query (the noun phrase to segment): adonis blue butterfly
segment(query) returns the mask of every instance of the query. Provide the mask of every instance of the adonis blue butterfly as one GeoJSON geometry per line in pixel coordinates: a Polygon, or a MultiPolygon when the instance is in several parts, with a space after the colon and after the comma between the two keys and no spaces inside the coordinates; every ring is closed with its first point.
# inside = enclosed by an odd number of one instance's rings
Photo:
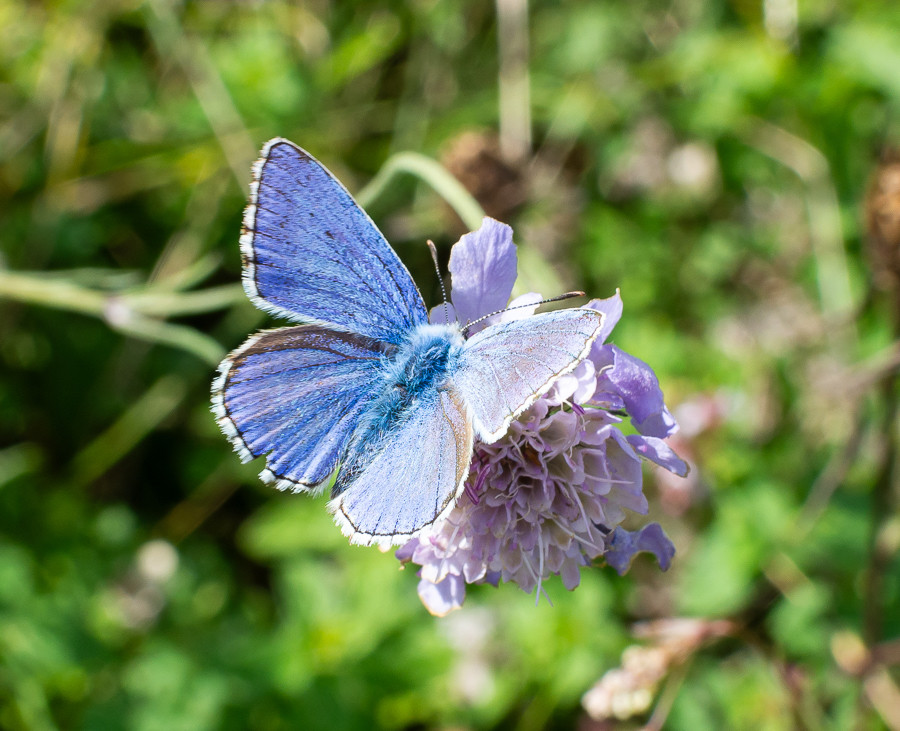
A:
{"type": "Polygon", "coordinates": [[[269,140],[254,168],[241,239],[244,289],[259,309],[300,324],[256,333],[222,362],[212,388],[213,410],[222,429],[244,462],[265,455],[262,479],[286,490],[303,491],[319,488],[337,468],[328,508],[352,543],[398,545],[448,514],[463,491],[476,438],[488,444],[502,438],[511,423],[562,375],[571,371],[586,357],[602,326],[603,314],[590,309],[565,309],[495,324],[466,338],[464,324],[429,324],[426,306],[411,276],[377,228],[342,185],[312,156],[286,139],[269,140]]]}

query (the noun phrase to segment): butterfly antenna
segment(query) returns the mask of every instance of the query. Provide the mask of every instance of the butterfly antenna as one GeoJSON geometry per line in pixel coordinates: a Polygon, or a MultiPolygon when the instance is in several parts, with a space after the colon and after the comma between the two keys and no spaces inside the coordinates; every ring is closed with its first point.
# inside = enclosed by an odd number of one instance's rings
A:
{"type": "Polygon", "coordinates": [[[467,331],[475,325],[493,316],[508,311],[528,307],[536,307],[548,303],[560,301],[572,298],[585,296],[585,292],[581,291],[572,291],[550,298],[542,300],[537,303],[528,303],[502,309],[483,316],[471,322],[467,323],[463,329],[463,335],[467,338],[467,331]]]}
{"type": "Polygon", "coordinates": [[[445,324],[449,324],[449,319],[448,302],[445,288],[438,261],[437,249],[433,241],[429,240],[427,242],[434,264],[437,276],[441,289],[444,307],[445,324]]]}

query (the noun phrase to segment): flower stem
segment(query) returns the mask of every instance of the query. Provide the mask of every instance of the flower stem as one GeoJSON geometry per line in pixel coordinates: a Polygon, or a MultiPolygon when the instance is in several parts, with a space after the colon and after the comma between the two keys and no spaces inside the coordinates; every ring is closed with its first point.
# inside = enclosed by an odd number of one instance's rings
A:
{"type": "Polygon", "coordinates": [[[358,202],[364,209],[369,206],[388,189],[393,180],[401,174],[411,174],[426,183],[452,207],[466,225],[472,230],[479,228],[484,217],[484,212],[480,205],[462,184],[438,162],[424,155],[412,152],[400,152],[389,158],[375,177],[356,196],[358,202]]]}
{"type": "Polygon", "coordinates": [[[117,421],[80,451],[73,463],[73,474],[75,482],[80,485],[87,485],[102,475],[125,455],[181,404],[187,392],[186,384],[180,376],[165,375],[156,382],[119,417],[117,421]]]}
{"type": "Polygon", "coordinates": [[[0,271],[0,297],[17,300],[23,302],[99,316],[103,315],[107,296],[103,294],[62,279],[57,280],[36,274],[26,274],[0,271]]]}
{"type": "Polygon", "coordinates": [[[75,283],[71,280],[53,277],[38,273],[17,273],[0,270],[0,297],[26,303],[86,314],[102,319],[114,329],[129,336],[182,349],[213,365],[224,355],[224,349],[215,340],[192,328],[167,322],[163,318],[203,313],[227,308],[245,299],[240,285],[227,285],[189,292],[170,291],[156,285],[147,285],[122,291],[101,292],[75,283]]]}
{"type": "Polygon", "coordinates": [[[131,312],[122,322],[109,322],[113,328],[128,336],[147,341],[170,346],[188,352],[209,364],[216,367],[225,355],[225,350],[217,341],[192,327],[167,322],[154,318],[146,318],[131,312]]]}

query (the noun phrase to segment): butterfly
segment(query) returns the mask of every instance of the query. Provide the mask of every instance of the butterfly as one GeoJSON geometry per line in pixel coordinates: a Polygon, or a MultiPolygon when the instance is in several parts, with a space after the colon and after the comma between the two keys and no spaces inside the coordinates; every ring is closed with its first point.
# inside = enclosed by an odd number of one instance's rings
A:
{"type": "Polygon", "coordinates": [[[512,421],[542,395],[557,378],[573,370],[587,355],[603,324],[603,314],[587,307],[558,310],[491,325],[471,335],[458,323],[430,324],[424,301],[405,266],[344,186],[310,154],[289,141],[278,137],[265,144],[253,172],[240,242],[244,288],[254,306],[298,324],[256,333],[223,360],[211,390],[216,421],[244,462],[263,455],[267,462],[259,477],[283,490],[315,491],[336,471],[328,509],[353,544],[399,545],[448,514],[460,497],[469,472],[475,440],[492,444],[506,433],[512,421]]]}

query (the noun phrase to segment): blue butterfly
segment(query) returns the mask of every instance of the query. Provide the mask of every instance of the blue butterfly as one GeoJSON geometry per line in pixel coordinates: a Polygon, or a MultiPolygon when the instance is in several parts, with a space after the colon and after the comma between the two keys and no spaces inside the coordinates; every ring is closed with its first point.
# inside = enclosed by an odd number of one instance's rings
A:
{"type": "Polygon", "coordinates": [[[559,310],[489,326],[467,338],[461,324],[430,324],[425,304],[411,276],[377,228],[342,185],[312,156],[286,139],[269,140],[254,168],[241,239],[244,287],[251,301],[264,311],[301,324],[256,333],[222,362],[212,388],[213,411],[221,428],[244,462],[265,455],[261,479],[281,489],[304,491],[321,487],[337,467],[328,508],[353,544],[400,544],[446,515],[456,504],[469,472],[475,437],[488,444],[504,436],[511,422],[562,376],[583,361],[602,328],[603,314],[590,309],[559,310]]]}

